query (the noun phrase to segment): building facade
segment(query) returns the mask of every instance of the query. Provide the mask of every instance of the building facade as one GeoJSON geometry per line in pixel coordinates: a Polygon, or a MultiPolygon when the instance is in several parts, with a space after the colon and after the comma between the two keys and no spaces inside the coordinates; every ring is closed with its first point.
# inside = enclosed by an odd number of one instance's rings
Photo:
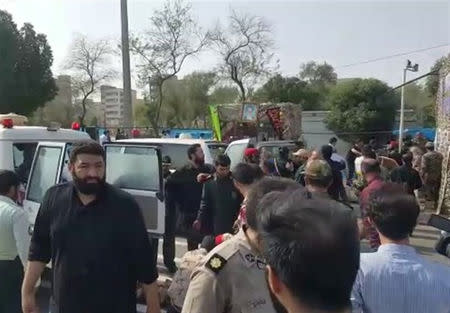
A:
{"type": "MultiPolygon", "coordinates": [[[[100,86],[101,98],[101,103],[103,114],[103,120],[105,127],[120,127],[124,124],[123,120],[124,116],[124,94],[123,89],[111,86],[105,85],[100,86]]],[[[132,89],[132,108],[136,104],[137,96],[136,91],[132,89]]]]}

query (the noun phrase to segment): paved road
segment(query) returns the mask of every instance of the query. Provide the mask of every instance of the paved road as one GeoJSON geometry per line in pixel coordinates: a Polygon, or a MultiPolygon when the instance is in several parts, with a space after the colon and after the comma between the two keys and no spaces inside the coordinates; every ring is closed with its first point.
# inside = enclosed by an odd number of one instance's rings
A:
{"type": "MultiPolygon", "coordinates": [[[[438,254],[434,250],[435,243],[439,237],[439,231],[431,227],[427,226],[419,225],[414,232],[410,242],[421,254],[430,259],[450,266],[450,259],[447,258],[438,254]]],[[[160,275],[160,280],[170,279],[171,275],[163,265],[162,246],[162,241],[160,239],[158,255],[158,268],[160,275]]],[[[186,240],[181,238],[176,238],[176,261],[177,263],[187,250],[186,240]]],[[[41,312],[44,313],[48,312],[47,305],[49,293],[49,288],[41,288],[39,291],[39,299],[42,308],[41,312]]],[[[368,251],[368,246],[366,241],[361,242],[361,251],[363,252],[368,251]]],[[[142,305],[138,305],[138,312],[145,312],[145,306],[142,305]]]]}

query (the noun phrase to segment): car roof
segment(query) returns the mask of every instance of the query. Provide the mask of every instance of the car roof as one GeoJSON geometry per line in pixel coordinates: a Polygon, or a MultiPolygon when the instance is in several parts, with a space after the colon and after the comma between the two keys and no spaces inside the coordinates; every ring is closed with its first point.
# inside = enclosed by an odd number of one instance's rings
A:
{"type": "Polygon", "coordinates": [[[257,145],[259,147],[265,146],[282,145],[295,145],[295,141],[289,140],[280,140],[276,141],[266,141],[258,142],[257,145]]]}
{"type": "Polygon", "coordinates": [[[117,140],[117,142],[132,143],[153,143],[162,144],[166,143],[175,144],[184,144],[186,145],[199,144],[206,143],[204,144],[212,143],[217,144],[221,144],[221,143],[213,140],[193,139],[168,138],[134,138],[132,139],[125,139],[117,140]]]}
{"type": "Polygon", "coordinates": [[[87,140],[91,139],[89,135],[85,132],[68,129],[48,130],[47,127],[35,126],[15,126],[11,128],[6,128],[0,127],[0,141],[66,141],[70,141],[87,140]]]}

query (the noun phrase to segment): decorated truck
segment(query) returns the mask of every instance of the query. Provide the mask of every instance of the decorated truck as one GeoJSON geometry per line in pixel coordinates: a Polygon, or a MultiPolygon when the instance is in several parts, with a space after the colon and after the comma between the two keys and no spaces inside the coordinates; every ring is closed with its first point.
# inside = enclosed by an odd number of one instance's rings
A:
{"type": "Polygon", "coordinates": [[[220,125],[219,129],[214,128],[217,138],[217,131],[221,132],[220,136],[222,141],[229,142],[239,139],[246,138],[256,138],[257,141],[278,140],[299,140],[302,135],[302,129],[301,120],[302,110],[301,105],[290,103],[263,103],[261,104],[249,103],[237,104],[229,104],[219,105],[215,107],[217,120],[220,125]]]}
{"type": "Polygon", "coordinates": [[[437,150],[442,153],[444,157],[442,169],[442,175],[440,192],[437,211],[438,214],[442,214],[449,213],[450,203],[450,123],[450,59],[448,59],[443,65],[439,73],[439,87],[437,97],[436,118],[437,116],[436,142],[437,150]]]}

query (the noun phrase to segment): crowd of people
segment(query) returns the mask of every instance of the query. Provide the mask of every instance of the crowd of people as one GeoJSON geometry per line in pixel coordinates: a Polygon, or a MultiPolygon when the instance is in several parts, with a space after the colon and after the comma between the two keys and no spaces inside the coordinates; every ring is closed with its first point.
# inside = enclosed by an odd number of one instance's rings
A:
{"type": "MultiPolygon", "coordinates": [[[[353,144],[345,159],[336,152],[337,138],[332,138],[329,143],[313,151],[301,149],[291,154],[287,148],[281,148],[277,157],[269,157],[251,146],[245,152],[245,161],[230,169],[231,160],[225,155],[217,155],[214,164],[205,164],[203,152],[200,145],[191,145],[187,151],[187,164],[174,172],[170,171],[170,157],[163,157],[166,215],[163,249],[164,263],[169,271],[175,274],[169,289],[169,313],[190,313],[278,312],[299,313],[377,312],[381,313],[450,312],[450,267],[432,262],[421,256],[408,244],[420,211],[418,200],[422,194],[436,202],[437,166],[442,166],[442,157],[429,142],[422,145],[428,152],[419,153],[422,144],[407,141],[402,155],[398,156],[398,143],[391,141],[386,153],[380,152],[374,142],[353,144]],[[175,264],[175,237],[180,234],[187,238],[188,251],[179,264],[175,264]],[[359,206],[349,202],[350,185],[359,192],[359,206]],[[368,239],[372,253],[360,253],[361,239],[368,239]]],[[[36,219],[28,253],[22,253],[24,245],[16,229],[23,219],[14,203],[19,180],[9,171],[0,171],[0,244],[0,313],[38,313],[35,297],[35,286],[47,263],[52,262],[52,312],[62,313],[99,312],[109,313],[136,312],[136,285],[141,286],[148,313],[161,312],[157,281],[157,240],[149,240],[138,204],[130,195],[105,182],[105,156],[102,146],[94,142],[76,144],[71,151],[69,166],[73,181],[52,187],[45,196],[36,219]],[[27,264],[24,276],[20,260],[27,264]]]]}

